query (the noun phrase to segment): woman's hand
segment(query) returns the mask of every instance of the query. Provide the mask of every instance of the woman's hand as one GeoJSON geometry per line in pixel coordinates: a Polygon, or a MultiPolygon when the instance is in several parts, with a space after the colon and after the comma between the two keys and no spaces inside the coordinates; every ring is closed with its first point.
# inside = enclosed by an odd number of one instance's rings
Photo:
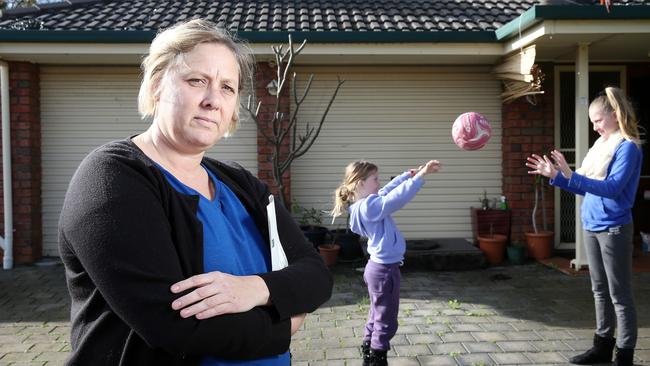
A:
{"type": "Polygon", "coordinates": [[[551,156],[555,162],[556,167],[562,174],[566,179],[570,179],[572,175],[573,172],[569,167],[567,163],[565,158],[562,153],[556,150],[552,150],[551,152],[551,156]]]}
{"type": "Polygon", "coordinates": [[[291,335],[293,336],[298,330],[302,325],[305,319],[307,314],[305,313],[301,314],[295,315],[291,317],[291,335]]]}
{"type": "Polygon", "coordinates": [[[268,305],[270,296],[268,288],[262,278],[258,276],[236,276],[216,271],[193,276],[172,285],[171,289],[172,293],[179,293],[192,288],[196,289],[172,302],[173,310],[180,310],[181,317],[187,318],[195,315],[197,319],[203,319],[225,314],[246,312],[254,307],[268,305]]]}
{"type": "Polygon", "coordinates": [[[535,174],[542,175],[549,178],[555,178],[558,173],[558,171],[548,157],[545,154],[543,157],[536,154],[533,154],[527,158],[526,166],[534,170],[528,171],[528,174],[535,174]]]}

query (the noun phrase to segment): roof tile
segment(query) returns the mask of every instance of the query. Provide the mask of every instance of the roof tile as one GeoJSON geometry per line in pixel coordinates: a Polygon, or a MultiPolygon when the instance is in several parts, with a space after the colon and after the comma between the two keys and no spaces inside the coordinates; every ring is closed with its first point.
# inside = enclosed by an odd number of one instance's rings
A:
{"type": "MultiPolygon", "coordinates": [[[[164,28],[179,21],[196,17],[206,17],[220,24],[227,24],[229,29],[243,31],[339,31],[412,31],[494,31],[521,14],[535,4],[557,3],[561,1],[574,4],[580,2],[587,5],[598,4],[599,0],[412,0],[360,0],[338,1],[316,0],[278,0],[200,1],[122,0],[71,0],[66,3],[60,3],[41,5],[40,10],[36,8],[5,11],[0,19],[0,29],[33,29],[37,25],[47,30],[147,30],[164,28]]],[[[650,0],[615,0],[614,5],[650,5],[650,0]]]]}

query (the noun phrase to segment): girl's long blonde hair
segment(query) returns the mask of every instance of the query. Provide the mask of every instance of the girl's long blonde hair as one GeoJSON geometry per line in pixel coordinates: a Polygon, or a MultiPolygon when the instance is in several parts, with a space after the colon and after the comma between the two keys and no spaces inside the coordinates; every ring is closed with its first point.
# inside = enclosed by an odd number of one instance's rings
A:
{"type": "Polygon", "coordinates": [[[359,182],[366,179],[375,172],[378,172],[378,167],[373,163],[363,160],[350,163],[346,168],[344,177],[342,182],[335,191],[334,198],[334,207],[331,214],[334,218],[341,215],[346,210],[348,206],[356,200],[355,194],[356,188],[359,182]]]}
{"type": "Polygon", "coordinates": [[[626,139],[633,142],[638,145],[641,143],[638,127],[638,121],[634,110],[631,103],[626,97],[621,89],[616,87],[606,87],[603,94],[595,98],[591,103],[589,109],[593,106],[600,107],[604,113],[615,113],[615,114],[622,136],[626,139]]]}

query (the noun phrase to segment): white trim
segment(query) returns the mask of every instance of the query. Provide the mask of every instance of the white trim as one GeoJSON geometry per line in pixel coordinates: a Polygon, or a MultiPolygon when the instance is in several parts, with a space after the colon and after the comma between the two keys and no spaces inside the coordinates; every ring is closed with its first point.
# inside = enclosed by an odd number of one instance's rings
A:
{"type": "Polygon", "coordinates": [[[585,38],[581,41],[596,40],[593,36],[598,35],[629,34],[646,34],[650,33],[650,20],[607,20],[606,22],[601,20],[546,20],[539,24],[529,28],[521,33],[521,36],[515,36],[504,44],[504,54],[506,54],[520,49],[538,41],[547,40],[552,40],[553,36],[558,36],[565,35],[585,38]]]}
{"type": "MultiPolygon", "coordinates": [[[[489,55],[500,56],[503,52],[500,44],[492,43],[414,43],[382,44],[360,43],[341,44],[331,43],[309,43],[300,54],[305,55],[335,55],[339,56],[354,55],[398,55],[402,56],[415,55],[489,55]]],[[[131,55],[145,55],[149,49],[149,44],[108,44],[86,43],[51,43],[41,42],[39,43],[0,43],[0,54],[6,55],[17,54],[38,54],[47,55],[68,54],[73,55],[96,54],[110,55],[114,54],[131,55]]],[[[249,44],[255,55],[264,56],[273,56],[274,54],[271,48],[276,43],[266,43],[262,44],[249,44]]]]}
{"type": "Polygon", "coordinates": [[[635,33],[646,34],[650,32],[650,20],[635,20],[628,19],[624,20],[609,20],[605,21],[601,20],[549,20],[544,22],[547,26],[547,34],[551,35],[570,34],[630,34],[635,33]]]}
{"type": "Polygon", "coordinates": [[[547,32],[546,27],[544,23],[536,26],[528,29],[521,33],[521,35],[512,40],[505,43],[504,46],[504,54],[519,50],[532,44],[538,39],[548,33],[547,32]]]}
{"type": "Polygon", "coordinates": [[[13,269],[13,212],[12,185],[11,142],[10,103],[9,74],[9,66],[5,61],[0,61],[0,87],[2,130],[2,142],[3,164],[2,168],[3,172],[3,190],[4,226],[5,234],[3,238],[0,238],[0,246],[4,250],[3,263],[3,269],[13,269]]]}
{"type": "MultiPolygon", "coordinates": [[[[359,43],[346,44],[326,43],[308,43],[297,60],[298,64],[419,64],[492,64],[503,55],[503,45],[494,43],[391,43],[381,44],[359,43]]],[[[0,54],[6,60],[53,64],[62,64],[139,65],[149,48],[149,44],[105,44],[83,43],[40,43],[0,43],[0,54]]],[[[275,59],[272,50],[273,44],[249,44],[259,62],[271,61],[275,59]]]]}
{"type": "MultiPolygon", "coordinates": [[[[575,86],[575,162],[582,161],[588,150],[588,115],[587,117],[589,98],[589,43],[579,43],[577,47],[575,65],[576,71],[575,86]]],[[[588,265],[583,243],[583,234],[579,224],[581,221],[581,207],[583,200],[583,196],[575,195],[575,220],[576,224],[575,229],[575,236],[576,240],[575,251],[575,257],[571,262],[571,267],[578,270],[588,265]]]]}

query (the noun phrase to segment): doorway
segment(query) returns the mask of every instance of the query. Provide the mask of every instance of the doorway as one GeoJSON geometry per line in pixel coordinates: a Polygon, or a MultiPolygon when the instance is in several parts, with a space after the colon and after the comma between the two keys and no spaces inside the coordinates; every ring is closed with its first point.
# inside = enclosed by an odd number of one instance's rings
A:
{"type": "MultiPolygon", "coordinates": [[[[555,100],[556,104],[555,113],[555,148],[562,152],[571,168],[575,170],[576,166],[575,157],[575,75],[574,66],[557,66],[555,70],[555,100]]],[[[558,249],[575,249],[575,194],[562,190],[555,190],[555,223],[556,243],[559,243],[558,249]]],[[[591,100],[607,86],[617,86],[626,91],[626,66],[590,66],[588,99],[591,100]]],[[[590,126],[589,131],[589,147],[593,144],[599,136],[590,126]]]]}

